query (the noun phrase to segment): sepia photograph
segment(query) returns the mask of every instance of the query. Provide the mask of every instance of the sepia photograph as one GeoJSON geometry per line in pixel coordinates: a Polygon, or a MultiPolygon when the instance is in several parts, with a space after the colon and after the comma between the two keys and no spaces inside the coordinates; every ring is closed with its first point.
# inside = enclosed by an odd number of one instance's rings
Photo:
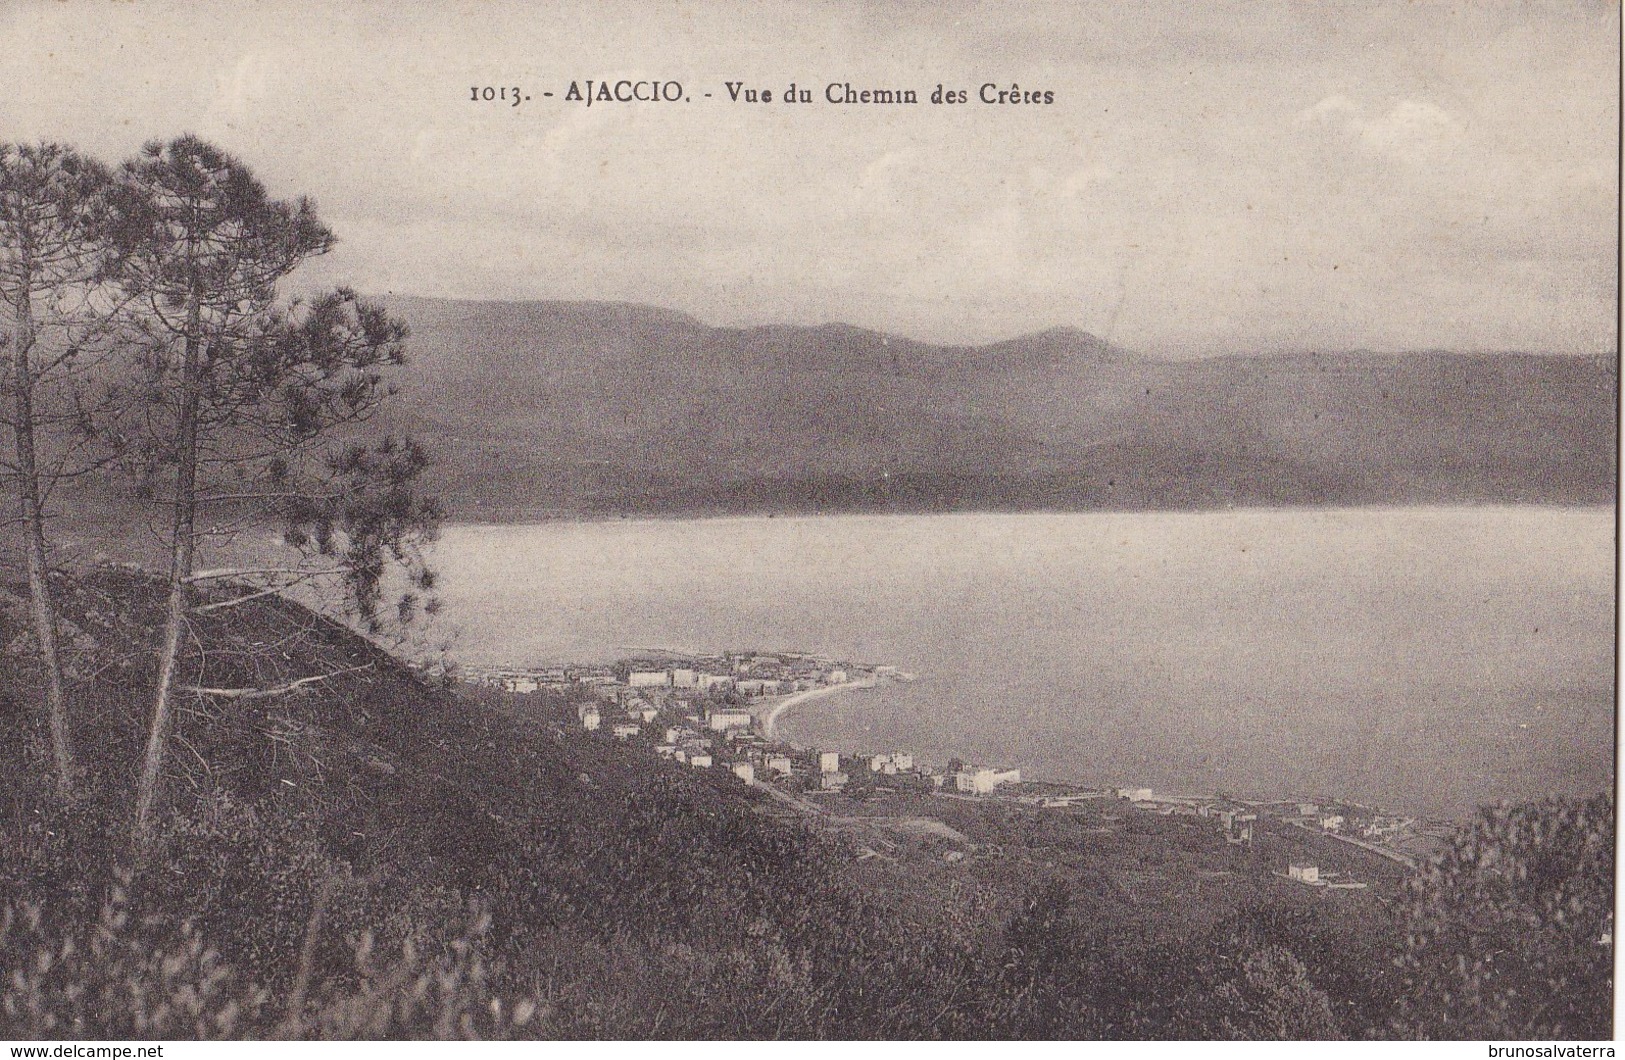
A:
{"type": "Polygon", "coordinates": [[[1621,6],[1614,0],[1145,0],[561,0],[0,0],[0,1036],[9,1057],[189,1057],[203,1041],[1099,1042],[1184,1056],[1227,1042],[1473,1043],[1461,1056],[1612,1057],[1615,1019],[1620,257],[1621,6]]]}

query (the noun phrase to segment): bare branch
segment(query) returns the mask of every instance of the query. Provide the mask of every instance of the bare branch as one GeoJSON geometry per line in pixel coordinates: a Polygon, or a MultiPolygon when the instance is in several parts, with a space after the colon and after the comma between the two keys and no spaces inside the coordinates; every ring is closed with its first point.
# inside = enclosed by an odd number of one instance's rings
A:
{"type": "Polygon", "coordinates": [[[277,697],[314,683],[324,682],[350,673],[372,670],[375,664],[369,663],[325,674],[306,677],[272,688],[265,689],[253,688],[213,688],[194,686],[189,686],[187,690],[201,696],[208,696],[243,701],[277,697]]]}
{"type": "Polygon", "coordinates": [[[268,588],[224,601],[217,602],[192,608],[192,614],[199,615],[231,608],[265,597],[279,594],[289,588],[296,582],[289,585],[280,585],[268,588]]]}
{"type": "Polygon", "coordinates": [[[218,568],[195,572],[183,580],[189,583],[238,577],[276,575],[296,577],[302,580],[322,575],[342,574],[346,572],[345,568],[306,569],[302,568],[218,568]]]}

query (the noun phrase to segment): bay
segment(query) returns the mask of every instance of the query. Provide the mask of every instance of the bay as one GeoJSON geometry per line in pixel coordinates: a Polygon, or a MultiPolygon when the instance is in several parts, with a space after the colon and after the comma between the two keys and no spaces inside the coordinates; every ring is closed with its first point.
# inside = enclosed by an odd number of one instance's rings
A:
{"type": "Polygon", "coordinates": [[[447,528],[435,552],[458,656],[470,662],[530,664],[611,659],[650,647],[710,652],[729,648],[801,649],[915,672],[917,682],[827,697],[788,712],[779,735],[799,744],[852,751],[909,750],[938,765],[949,759],[1020,766],[1028,777],[1256,797],[1339,797],[1411,812],[1458,815],[1481,803],[1551,794],[1592,794],[1612,784],[1614,723],[1614,512],[1610,509],[1477,507],[1145,513],[880,515],[592,521],[447,528]]]}

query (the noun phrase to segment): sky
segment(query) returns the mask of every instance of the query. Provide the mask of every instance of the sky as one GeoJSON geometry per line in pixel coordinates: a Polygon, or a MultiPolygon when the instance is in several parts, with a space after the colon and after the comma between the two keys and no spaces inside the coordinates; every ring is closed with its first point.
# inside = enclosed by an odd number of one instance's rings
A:
{"type": "Polygon", "coordinates": [[[116,162],[147,140],[195,132],[241,157],[278,196],[310,195],[341,242],[298,282],[350,284],[365,292],[482,299],[599,299],[664,305],[718,325],[840,321],[939,342],[986,342],[1055,326],[1079,327],[1133,349],[1170,356],[1311,349],[1439,349],[1611,354],[1617,334],[1620,11],[1617,2],[1290,2],[726,3],[349,3],[285,0],[200,5],[134,0],[0,0],[0,139],[61,141],[116,162]],[[582,105],[562,97],[587,79],[679,81],[689,102],[582,105]],[[828,84],[918,91],[916,106],[824,103],[828,84]],[[1050,105],[981,104],[983,84],[1053,92],[1050,105]],[[517,107],[471,101],[473,87],[516,85],[531,99],[517,107]],[[770,105],[729,102],[726,81],[773,91],[770,105]],[[968,91],[967,104],[929,104],[937,85],[968,91]],[[778,102],[789,83],[813,90],[812,104],[778,102]]]}

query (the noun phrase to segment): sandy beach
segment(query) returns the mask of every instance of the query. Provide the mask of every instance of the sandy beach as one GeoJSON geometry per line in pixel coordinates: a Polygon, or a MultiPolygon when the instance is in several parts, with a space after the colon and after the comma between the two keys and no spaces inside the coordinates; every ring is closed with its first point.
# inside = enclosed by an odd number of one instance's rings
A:
{"type": "Polygon", "coordinates": [[[876,682],[872,680],[862,681],[851,681],[819,687],[791,694],[775,704],[761,720],[764,738],[771,739],[775,737],[776,720],[791,707],[810,700],[849,690],[876,687],[876,682]]]}

